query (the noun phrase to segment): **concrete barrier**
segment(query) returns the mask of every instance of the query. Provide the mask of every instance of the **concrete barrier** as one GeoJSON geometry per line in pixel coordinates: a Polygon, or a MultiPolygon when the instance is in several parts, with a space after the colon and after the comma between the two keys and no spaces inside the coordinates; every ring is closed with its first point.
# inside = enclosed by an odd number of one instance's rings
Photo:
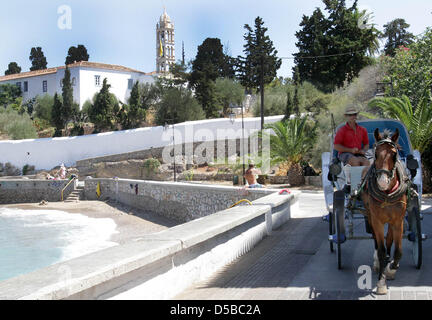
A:
{"type": "Polygon", "coordinates": [[[85,179],[85,198],[88,200],[105,200],[109,199],[114,200],[132,207],[139,208],[182,222],[186,222],[198,218],[226,209],[241,199],[245,199],[252,201],[275,192],[273,189],[246,189],[239,187],[185,183],[179,182],[175,183],[169,182],[151,181],[124,179],[118,179],[98,178],[98,179],[85,179]],[[101,194],[97,196],[96,190],[99,183],[101,194]]]}
{"type": "Polygon", "coordinates": [[[298,209],[298,198],[300,191],[289,194],[275,192],[251,202],[252,205],[239,205],[174,227],[157,233],[147,235],[123,245],[109,248],[10,279],[0,282],[0,299],[169,299],[193,284],[208,277],[220,268],[252,249],[256,244],[290,218],[293,211],[298,209]]]}

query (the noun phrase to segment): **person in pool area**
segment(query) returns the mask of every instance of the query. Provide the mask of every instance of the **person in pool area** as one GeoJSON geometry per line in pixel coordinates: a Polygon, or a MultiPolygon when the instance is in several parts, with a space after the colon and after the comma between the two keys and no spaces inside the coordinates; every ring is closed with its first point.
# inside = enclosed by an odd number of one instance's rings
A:
{"type": "Polygon", "coordinates": [[[345,111],[345,116],[347,120],[345,126],[341,127],[336,134],[334,141],[334,149],[338,151],[338,158],[344,165],[359,166],[369,166],[370,164],[365,155],[369,147],[369,142],[367,130],[363,127],[357,124],[356,119],[357,121],[358,110],[353,106],[348,106],[345,111]]]}
{"type": "Polygon", "coordinates": [[[258,183],[256,179],[258,174],[261,174],[261,171],[259,169],[255,168],[254,164],[249,164],[249,166],[247,170],[246,171],[244,176],[248,184],[249,185],[245,187],[252,188],[263,188],[263,186],[262,185],[258,183]]]}
{"type": "Polygon", "coordinates": [[[59,170],[59,177],[60,179],[64,179],[66,178],[67,170],[64,164],[62,163],[59,170]]]}

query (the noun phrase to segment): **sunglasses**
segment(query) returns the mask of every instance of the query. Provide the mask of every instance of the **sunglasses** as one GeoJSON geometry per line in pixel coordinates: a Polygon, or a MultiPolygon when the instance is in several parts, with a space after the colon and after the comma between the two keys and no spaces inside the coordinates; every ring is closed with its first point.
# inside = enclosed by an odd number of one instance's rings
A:
{"type": "Polygon", "coordinates": [[[349,114],[345,116],[352,117],[357,117],[358,114],[357,113],[355,114],[349,114]]]}

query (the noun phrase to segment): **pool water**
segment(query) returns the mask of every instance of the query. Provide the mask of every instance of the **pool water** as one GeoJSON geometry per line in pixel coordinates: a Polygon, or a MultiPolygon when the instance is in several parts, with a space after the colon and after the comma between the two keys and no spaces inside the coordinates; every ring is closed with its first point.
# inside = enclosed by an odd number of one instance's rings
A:
{"type": "Polygon", "coordinates": [[[116,223],[110,218],[91,218],[81,214],[52,210],[27,210],[4,208],[0,208],[0,281],[37,270],[44,267],[116,245],[118,244],[109,240],[116,231],[116,223]]]}

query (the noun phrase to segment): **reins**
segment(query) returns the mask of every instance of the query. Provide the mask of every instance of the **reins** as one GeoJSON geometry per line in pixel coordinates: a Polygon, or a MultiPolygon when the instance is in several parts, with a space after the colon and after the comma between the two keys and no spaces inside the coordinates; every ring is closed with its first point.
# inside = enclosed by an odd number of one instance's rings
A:
{"type": "Polygon", "coordinates": [[[391,171],[383,169],[377,169],[375,165],[376,157],[376,148],[383,144],[388,144],[397,149],[397,145],[391,139],[387,138],[388,139],[383,139],[376,143],[374,150],[374,162],[363,179],[359,189],[359,194],[364,188],[376,200],[382,203],[380,208],[383,208],[400,203],[406,204],[406,202],[401,200],[402,196],[408,192],[409,180],[405,172],[404,164],[395,155],[395,162],[392,170],[391,171]],[[388,193],[379,189],[377,182],[377,175],[381,173],[388,175],[390,180],[393,180],[396,173],[399,179],[399,185],[394,192],[388,193]]]}

